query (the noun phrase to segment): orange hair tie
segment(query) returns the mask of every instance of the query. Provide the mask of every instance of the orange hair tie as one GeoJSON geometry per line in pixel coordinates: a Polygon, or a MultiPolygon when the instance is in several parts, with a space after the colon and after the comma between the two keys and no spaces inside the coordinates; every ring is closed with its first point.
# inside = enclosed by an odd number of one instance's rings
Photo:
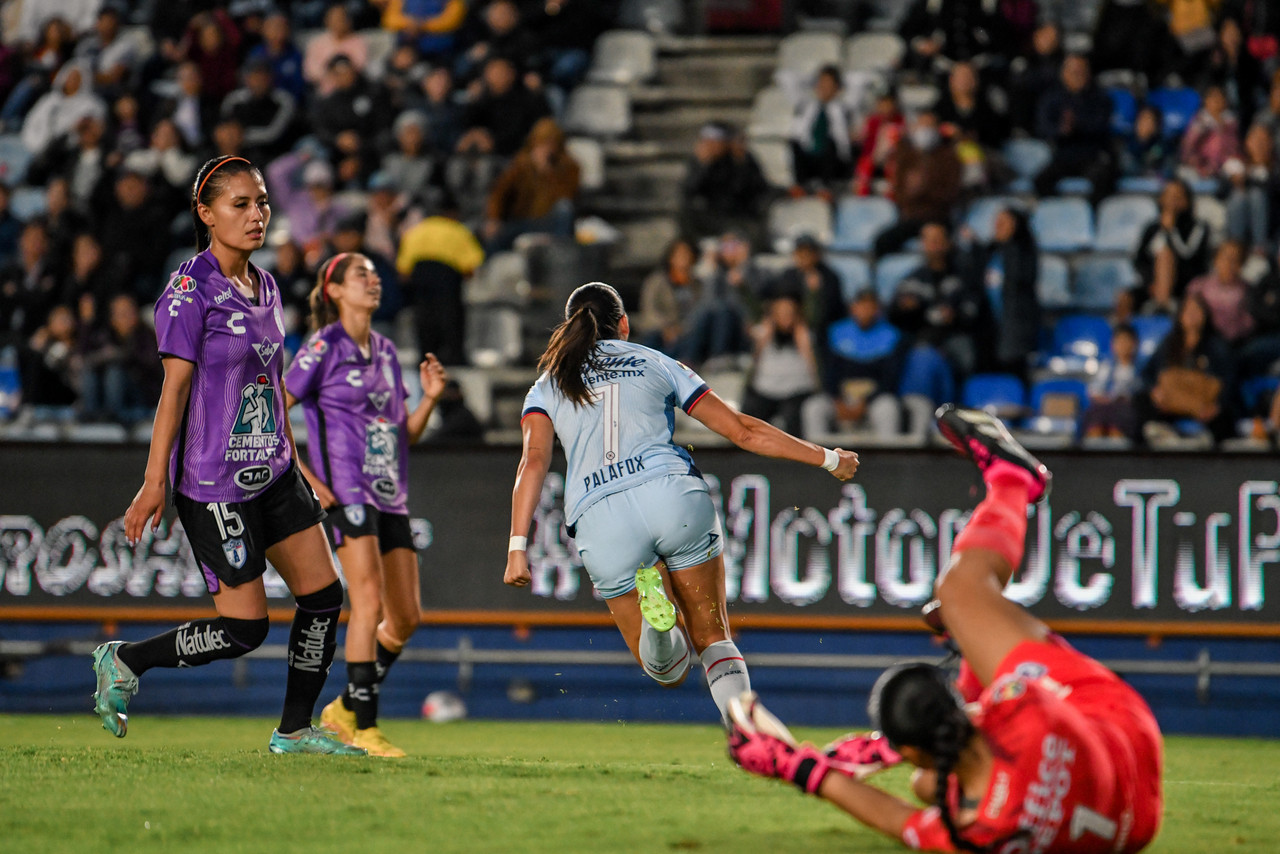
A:
{"type": "Polygon", "coordinates": [[[252,164],[248,159],[241,157],[235,156],[225,158],[212,167],[201,182],[197,190],[196,197],[196,203],[200,205],[200,197],[204,186],[215,171],[228,162],[240,161],[252,164]]]}

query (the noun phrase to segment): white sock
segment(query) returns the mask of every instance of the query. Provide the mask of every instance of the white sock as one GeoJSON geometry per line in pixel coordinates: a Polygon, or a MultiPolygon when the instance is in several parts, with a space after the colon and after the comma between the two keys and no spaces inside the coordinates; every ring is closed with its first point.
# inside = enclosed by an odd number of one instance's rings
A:
{"type": "Polygon", "coordinates": [[[655,629],[646,621],[642,621],[639,650],[643,668],[652,679],[663,684],[673,684],[683,679],[690,666],[689,649],[683,633],[677,626],[666,633],[655,629]]]}
{"type": "Polygon", "coordinates": [[[747,667],[739,650],[730,639],[709,644],[699,655],[704,668],[712,697],[721,714],[722,720],[727,720],[727,706],[730,699],[750,689],[750,681],[747,667]]]}

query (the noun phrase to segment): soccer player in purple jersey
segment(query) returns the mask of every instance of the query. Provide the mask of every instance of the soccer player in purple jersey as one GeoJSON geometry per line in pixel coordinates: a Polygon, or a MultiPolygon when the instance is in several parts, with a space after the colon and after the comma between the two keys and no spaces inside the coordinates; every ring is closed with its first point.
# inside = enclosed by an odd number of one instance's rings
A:
{"type": "Polygon", "coordinates": [[[307,422],[309,467],[299,458],[299,466],[325,508],[334,511],[330,517],[351,603],[346,635],[347,685],[342,695],[322,709],[321,722],[345,740],[377,756],[402,757],[406,753],[388,741],[377,726],[378,692],[387,672],[420,622],[419,568],[406,505],[408,447],[419,439],[448,378],[437,357],[428,353],[418,369],[424,396],[411,413],[406,407],[406,391],[394,343],[371,329],[372,318],[381,301],[381,284],[371,260],[358,253],[340,253],[322,265],[311,298],[313,333],[286,373],[285,407],[301,402],[307,422]]]}
{"type": "Polygon", "coordinates": [[[127,703],[138,690],[138,677],[152,667],[189,667],[241,656],[263,644],[269,629],[266,595],[262,577],[269,559],[295,596],[297,609],[289,636],[287,677],[283,714],[267,745],[272,753],[366,754],[312,725],[312,714],[332,662],[343,595],[321,522],[326,514],[295,464],[296,450],[282,399],[283,324],[280,293],[272,276],[250,262],[251,253],[262,246],[271,211],[261,171],[243,157],[225,156],[206,161],[193,181],[191,205],[200,253],[179,267],[155,307],[155,326],[165,375],[143,484],[125,514],[126,535],[135,544],[159,524],[165,504],[166,478],[172,483],[174,503],[217,610],[217,618],[193,621],[142,642],[101,644],[92,655],[97,679],[94,708],[106,729],[118,737],[127,735],[127,703]]]}

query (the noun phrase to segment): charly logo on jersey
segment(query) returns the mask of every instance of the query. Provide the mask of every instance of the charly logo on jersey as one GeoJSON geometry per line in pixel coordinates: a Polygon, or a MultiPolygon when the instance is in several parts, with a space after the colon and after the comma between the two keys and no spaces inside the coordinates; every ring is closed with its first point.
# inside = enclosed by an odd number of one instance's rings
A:
{"type": "Polygon", "coordinates": [[[274,434],[276,430],[276,423],[273,404],[275,390],[271,387],[268,377],[264,374],[259,374],[253,384],[244,386],[241,392],[241,404],[232,431],[233,435],[252,434],[274,434]]]}
{"type": "Polygon", "coordinates": [[[280,343],[272,342],[266,336],[261,343],[253,343],[252,346],[264,366],[268,365],[280,347],[280,343]]]}
{"type": "Polygon", "coordinates": [[[256,491],[267,485],[271,479],[271,468],[265,464],[239,469],[234,476],[235,483],[246,491],[256,491]]]}
{"type": "Polygon", "coordinates": [[[343,511],[346,518],[351,525],[358,527],[364,525],[366,518],[366,512],[364,504],[350,504],[343,507],[343,511]]]}
{"type": "Polygon", "coordinates": [[[228,564],[235,569],[240,569],[244,566],[247,559],[247,549],[242,539],[236,538],[225,541],[221,544],[228,564]]]}
{"type": "Polygon", "coordinates": [[[392,392],[387,391],[383,392],[369,392],[367,396],[372,405],[379,411],[383,409],[390,398],[392,392]]]}

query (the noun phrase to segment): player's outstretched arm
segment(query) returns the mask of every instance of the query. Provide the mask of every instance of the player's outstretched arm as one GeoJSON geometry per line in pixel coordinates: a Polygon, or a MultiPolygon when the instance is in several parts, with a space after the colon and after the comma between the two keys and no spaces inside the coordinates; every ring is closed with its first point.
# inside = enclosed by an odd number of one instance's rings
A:
{"type": "Polygon", "coordinates": [[[415,410],[408,414],[406,424],[408,441],[410,445],[416,444],[425,430],[431,414],[444,391],[449,376],[435,354],[427,353],[419,366],[419,375],[423,393],[422,398],[415,410]]]}
{"type": "MultiPolygon", "coordinates": [[[[785,459],[826,468],[827,451],[818,445],[796,437],[760,419],[743,414],[727,404],[712,391],[700,399],[689,414],[710,429],[728,439],[740,448],[762,456],[785,459]]],[[[835,469],[827,469],[838,479],[843,481],[851,479],[858,468],[858,454],[837,448],[834,452],[836,460],[835,469]]]]}
{"type": "Polygon", "coordinates": [[[910,803],[869,784],[838,774],[828,774],[822,781],[817,792],[818,796],[829,801],[865,825],[900,841],[908,821],[919,809],[910,803]]]}
{"type": "Polygon", "coordinates": [[[133,545],[142,537],[148,520],[153,528],[159,524],[165,503],[169,461],[187,405],[195,364],[184,359],[171,356],[162,359],[164,378],[154,422],[147,464],[142,485],[125,514],[125,530],[128,541],[133,545]]]}
{"type": "Polygon", "coordinates": [[[531,580],[525,546],[525,541],[541,494],[544,481],[550,467],[554,442],[554,429],[549,418],[539,413],[528,413],[522,421],[523,450],[513,490],[511,527],[507,566],[504,576],[504,583],[514,586],[527,586],[531,580]]]}

